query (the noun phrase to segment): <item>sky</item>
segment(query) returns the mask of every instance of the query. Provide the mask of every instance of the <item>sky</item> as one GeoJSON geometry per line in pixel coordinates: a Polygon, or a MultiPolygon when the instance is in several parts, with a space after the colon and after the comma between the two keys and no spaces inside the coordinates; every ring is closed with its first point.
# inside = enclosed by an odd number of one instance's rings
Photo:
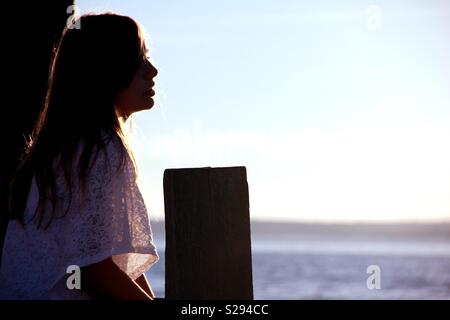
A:
{"type": "Polygon", "coordinates": [[[146,30],[152,63],[160,70],[156,80],[156,104],[151,110],[135,114],[133,126],[133,148],[138,161],[142,190],[152,219],[164,218],[163,171],[168,168],[246,166],[249,186],[251,219],[314,222],[425,222],[450,221],[450,2],[433,0],[421,1],[401,0],[389,1],[341,0],[301,1],[297,0],[157,1],[84,1],[76,1],[81,13],[110,11],[131,16],[141,23],[146,30]]]}

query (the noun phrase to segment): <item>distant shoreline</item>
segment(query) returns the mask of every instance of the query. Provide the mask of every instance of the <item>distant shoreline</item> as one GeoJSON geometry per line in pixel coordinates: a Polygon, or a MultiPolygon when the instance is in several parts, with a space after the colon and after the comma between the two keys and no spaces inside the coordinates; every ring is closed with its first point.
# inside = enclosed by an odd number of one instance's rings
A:
{"type": "MultiPolygon", "coordinates": [[[[422,240],[450,240],[450,222],[440,223],[311,223],[289,222],[280,222],[258,221],[253,220],[251,223],[251,230],[252,238],[269,237],[276,237],[289,238],[294,237],[299,238],[349,239],[356,238],[379,239],[413,239],[422,240]]],[[[164,236],[165,231],[164,220],[152,220],[152,228],[155,234],[160,238],[164,236]]]]}

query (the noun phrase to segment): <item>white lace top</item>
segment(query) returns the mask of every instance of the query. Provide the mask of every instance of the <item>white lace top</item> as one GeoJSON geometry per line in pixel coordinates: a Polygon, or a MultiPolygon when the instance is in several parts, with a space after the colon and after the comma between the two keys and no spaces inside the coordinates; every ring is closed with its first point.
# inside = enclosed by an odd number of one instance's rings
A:
{"type": "MultiPolygon", "coordinates": [[[[120,141],[116,138],[108,143],[105,155],[101,150],[88,175],[86,197],[83,202],[79,186],[75,174],[72,184],[74,185],[73,198],[67,216],[55,218],[48,229],[38,229],[32,219],[34,211],[38,203],[38,192],[34,177],[31,186],[25,212],[25,228],[16,220],[10,221],[5,240],[0,273],[0,299],[90,299],[90,295],[81,288],[68,290],[65,279],[72,274],[67,272],[68,266],[75,265],[81,267],[99,262],[111,256],[114,262],[133,279],[137,278],[152,266],[159,258],[152,238],[152,232],[146,208],[136,180],[133,162],[128,154],[122,171],[116,172],[120,161],[120,141]]],[[[66,186],[62,173],[57,179],[58,194],[65,195],[66,186]]],[[[67,207],[67,197],[60,203],[67,207]]],[[[52,207],[47,205],[47,211],[52,207]]],[[[75,165],[72,172],[76,172],[75,165]]],[[[63,212],[60,207],[59,213],[63,212]]]]}

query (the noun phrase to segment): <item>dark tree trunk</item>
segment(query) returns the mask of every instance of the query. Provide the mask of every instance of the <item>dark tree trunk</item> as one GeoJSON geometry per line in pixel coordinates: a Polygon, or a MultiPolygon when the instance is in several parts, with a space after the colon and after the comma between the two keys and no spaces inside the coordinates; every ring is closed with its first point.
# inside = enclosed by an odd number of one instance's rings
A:
{"type": "Polygon", "coordinates": [[[2,71],[3,96],[2,107],[3,115],[2,132],[1,136],[2,158],[0,169],[0,249],[2,248],[8,220],[7,211],[8,187],[9,181],[18,164],[19,157],[25,145],[25,137],[31,133],[33,126],[42,107],[47,87],[48,72],[54,46],[59,40],[67,20],[71,14],[67,12],[68,7],[73,4],[74,0],[60,0],[56,1],[13,1],[8,3],[7,9],[3,11],[1,46],[4,56],[3,61],[4,67],[2,71]]]}

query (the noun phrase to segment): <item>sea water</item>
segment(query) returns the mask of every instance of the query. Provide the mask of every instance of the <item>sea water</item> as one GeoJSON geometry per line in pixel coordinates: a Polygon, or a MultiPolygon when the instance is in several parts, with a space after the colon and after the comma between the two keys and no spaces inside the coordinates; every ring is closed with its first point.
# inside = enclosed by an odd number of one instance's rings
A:
{"type": "MultiPolygon", "coordinates": [[[[376,241],[365,239],[336,240],[306,239],[287,239],[278,237],[267,237],[252,241],[253,282],[255,299],[421,299],[450,299],[450,241],[426,241],[413,239],[376,241]],[[369,266],[379,266],[379,289],[372,288],[366,283],[371,275],[369,266]]],[[[164,241],[156,241],[161,260],[146,273],[157,296],[164,297],[164,241]]]]}

